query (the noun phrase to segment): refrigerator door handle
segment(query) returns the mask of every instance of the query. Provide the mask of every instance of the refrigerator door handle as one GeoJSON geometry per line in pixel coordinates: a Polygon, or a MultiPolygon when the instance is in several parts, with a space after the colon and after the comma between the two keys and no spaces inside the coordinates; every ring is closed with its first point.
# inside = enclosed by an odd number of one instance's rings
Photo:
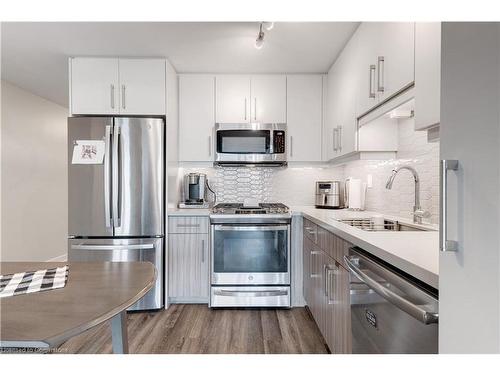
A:
{"type": "Polygon", "coordinates": [[[111,212],[111,158],[111,143],[112,129],[112,125],[106,125],[105,130],[105,146],[104,169],[104,199],[105,219],[105,223],[106,227],[113,227],[113,220],[111,212]]]}
{"type": "Polygon", "coordinates": [[[121,227],[121,222],[120,207],[119,203],[121,191],[121,179],[120,166],[121,160],[119,160],[120,136],[120,127],[115,125],[114,131],[112,164],[113,162],[113,173],[112,171],[113,179],[112,184],[113,188],[112,197],[112,209],[113,225],[116,227],[121,227]]]}

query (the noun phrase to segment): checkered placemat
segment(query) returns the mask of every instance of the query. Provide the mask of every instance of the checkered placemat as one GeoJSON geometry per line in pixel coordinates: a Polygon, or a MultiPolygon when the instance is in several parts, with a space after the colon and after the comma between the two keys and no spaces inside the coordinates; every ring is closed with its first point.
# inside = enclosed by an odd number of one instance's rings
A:
{"type": "Polygon", "coordinates": [[[69,268],[67,264],[66,266],[48,269],[44,269],[36,271],[30,271],[5,275],[0,275],[0,298],[5,297],[54,289],[63,288],[66,284],[68,278],[69,268]]]}

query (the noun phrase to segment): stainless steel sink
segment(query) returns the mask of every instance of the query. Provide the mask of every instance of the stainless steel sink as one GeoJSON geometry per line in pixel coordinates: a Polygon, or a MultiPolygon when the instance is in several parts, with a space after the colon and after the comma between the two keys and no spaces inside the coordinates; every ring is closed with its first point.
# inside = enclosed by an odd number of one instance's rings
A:
{"type": "Polygon", "coordinates": [[[354,227],[367,231],[433,231],[433,229],[423,227],[406,223],[402,223],[395,220],[385,219],[384,217],[384,224],[375,224],[371,218],[353,218],[351,219],[337,219],[337,221],[341,222],[354,227]]]}

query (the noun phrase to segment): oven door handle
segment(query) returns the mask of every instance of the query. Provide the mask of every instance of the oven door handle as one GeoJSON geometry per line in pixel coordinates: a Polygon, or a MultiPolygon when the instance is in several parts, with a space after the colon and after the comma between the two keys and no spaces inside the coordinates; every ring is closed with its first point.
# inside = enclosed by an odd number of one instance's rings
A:
{"type": "Polygon", "coordinates": [[[214,295],[223,296],[235,296],[258,297],[267,297],[280,296],[284,296],[288,295],[288,290],[280,290],[258,291],[252,291],[230,290],[217,290],[213,291],[214,295]]]}
{"type": "Polygon", "coordinates": [[[287,230],[290,228],[286,225],[271,225],[257,226],[251,225],[245,226],[223,225],[215,225],[214,227],[215,231],[272,231],[283,230],[287,230]]]}
{"type": "Polygon", "coordinates": [[[344,256],[344,261],[350,272],[364,282],[368,286],[389,302],[407,313],[423,323],[426,324],[438,323],[438,313],[427,311],[395,293],[386,287],[379,283],[359,269],[352,261],[352,257],[344,256]]]}

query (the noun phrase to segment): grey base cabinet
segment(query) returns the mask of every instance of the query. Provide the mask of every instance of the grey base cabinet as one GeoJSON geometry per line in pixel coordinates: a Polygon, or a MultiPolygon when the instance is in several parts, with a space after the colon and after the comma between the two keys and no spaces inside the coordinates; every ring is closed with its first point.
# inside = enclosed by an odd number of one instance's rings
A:
{"type": "Polygon", "coordinates": [[[308,220],[304,219],[303,269],[303,277],[304,297],[311,312],[332,353],[339,354],[346,354],[351,353],[350,297],[349,292],[349,274],[343,265],[343,257],[348,251],[350,243],[320,227],[308,220]]]}
{"type": "Polygon", "coordinates": [[[209,247],[208,218],[202,217],[170,217],[169,222],[168,245],[168,295],[170,303],[209,303],[209,247]]]}

